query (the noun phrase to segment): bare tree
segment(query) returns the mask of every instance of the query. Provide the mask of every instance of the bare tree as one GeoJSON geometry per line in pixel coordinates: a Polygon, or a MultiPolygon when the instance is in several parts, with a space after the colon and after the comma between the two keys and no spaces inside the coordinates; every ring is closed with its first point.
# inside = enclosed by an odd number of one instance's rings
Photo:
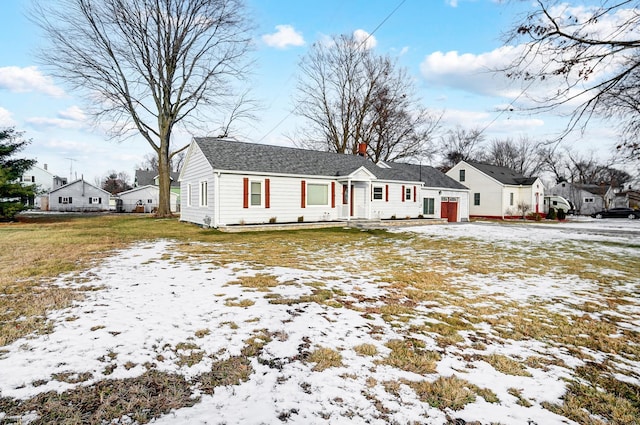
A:
{"type": "Polygon", "coordinates": [[[564,0],[537,0],[533,10],[512,28],[506,40],[509,44],[524,42],[525,52],[506,73],[510,77],[552,84],[552,88],[536,99],[541,105],[532,109],[545,111],[567,107],[573,111],[564,134],[579,126],[584,129],[593,116],[616,119],[623,137],[618,147],[636,160],[640,159],[640,145],[638,141],[640,128],[640,2],[628,0],[601,0],[598,6],[587,6],[580,4],[575,7],[571,6],[564,0]]]}
{"type": "Polygon", "coordinates": [[[105,177],[102,178],[100,182],[100,187],[113,195],[131,189],[132,187],[130,183],[130,177],[125,171],[117,172],[114,170],[110,170],[105,177]]]}
{"type": "Polygon", "coordinates": [[[441,164],[438,168],[444,173],[461,161],[479,161],[483,159],[483,155],[480,148],[485,139],[481,129],[466,129],[458,125],[456,128],[448,130],[441,140],[440,147],[441,164]]]}
{"type": "Polygon", "coordinates": [[[504,139],[492,139],[484,156],[484,160],[494,165],[505,167],[509,168],[525,176],[530,177],[541,171],[543,162],[541,156],[540,143],[532,140],[525,136],[522,136],[516,141],[510,138],[504,139]]]}
{"type": "Polygon", "coordinates": [[[242,0],[61,0],[54,2],[37,0],[30,16],[44,31],[51,44],[40,53],[43,61],[55,70],[55,76],[86,95],[88,102],[94,105],[93,116],[102,123],[110,122],[112,135],[121,140],[137,132],[150,144],[158,158],[160,195],[157,216],[170,216],[170,159],[187,146],[172,150],[172,131],[176,125],[190,123],[195,125],[203,122],[204,117],[222,108],[234,92],[230,82],[247,74],[245,60],[250,44],[249,29],[242,0]]]}
{"type": "Polygon", "coordinates": [[[411,159],[432,159],[435,153],[433,135],[438,131],[441,116],[434,113],[426,108],[419,107],[419,102],[412,96],[415,92],[411,78],[403,68],[393,72],[394,66],[388,58],[382,58],[382,66],[389,70],[387,79],[380,82],[375,89],[371,106],[371,111],[367,116],[368,121],[364,128],[370,132],[366,138],[369,155],[374,162],[383,161],[393,161],[411,159]]]}
{"type": "Polygon", "coordinates": [[[309,53],[301,62],[295,113],[306,119],[307,125],[300,137],[305,141],[297,143],[309,148],[344,153],[357,153],[359,143],[366,143],[368,155],[374,160],[394,160],[418,157],[425,155],[433,133],[438,126],[439,117],[420,107],[416,98],[412,80],[405,70],[397,67],[396,63],[388,57],[377,56],[353,36],[342,35],[333,37],[331,43],[321,42],[314,44],[309,53]]]}
{"type": "Polygon", "coordinates": [[[541,161],[541,166],[543,171],[547,171],[553,174],[555,182],[557,183],[568,180],[565,167],[564,166],[564,158],[560,150],[555,146],[545,146],[540,149],[539,153],[541,161]]]}

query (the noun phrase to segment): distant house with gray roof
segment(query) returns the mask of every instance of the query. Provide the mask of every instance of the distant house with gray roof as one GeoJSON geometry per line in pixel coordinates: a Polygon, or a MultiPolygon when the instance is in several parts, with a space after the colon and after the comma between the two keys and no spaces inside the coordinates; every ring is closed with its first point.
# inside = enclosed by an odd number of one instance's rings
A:
{"type": "Polygon", "coordinates": [[[189,147],[179,178],[181,189],[181,220],[214,227],[244,224],[329,221],[362,219],[369,220],[415,218],[419,217],[446,218],[450,221],[468,221],[468,189],[432,167],[388,162],[376,164],[361,156],[242,142],[218,138],[195,138],[189,147]]]}
{"type": "MultiPolygon", "coordinates": [[[[134,187],[140,187],[152,185],[159,186],[159,175],[157,171],[145,169],[139,169],[135,171],[134,183],[134,187]]],[[[179,188],[180,185],[178,181],[179,173],[171,171],[170,174],[171,184],[171,188],[179,188]]]]}
{"type": "Polygon", "coordinates": [[[544,213],[544,185],[538,177],[526,177],[509,168],[479,162],[467,161],[461,161],[446,173],[449,177],[466,186],[470,189],[470,202],[469,211],[470,217],[515,218],[522,216],[518,213],[518,205],[522,203],[529,206],[528,212],[544,213]]]}

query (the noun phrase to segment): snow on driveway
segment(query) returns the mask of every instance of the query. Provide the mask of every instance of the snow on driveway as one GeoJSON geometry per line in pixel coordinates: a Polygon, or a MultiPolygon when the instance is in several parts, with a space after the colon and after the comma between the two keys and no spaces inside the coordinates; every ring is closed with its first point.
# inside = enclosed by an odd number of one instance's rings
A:
{"type": "MultiPolygon", "coordinates": [[[[426,377],[376,363],[391,351],[384,343],[405,336],[378,315],[361,314],[384,290],[372,274],[353,275],[336,269],[304,270],[283,267],[254,269],[249,264],[237,263],[222,265],[187,260],[172,241],[139,244],[117,253],[98,266],[75,276],[76,281],[101,287],[68,309],[52,312],[49,317],[55,324],[51,334],[26,337],[0,349],[0,396],[24,399],[49,390],[62,391],[102,379],[130,378],[144,373],[149,364],[162,371],[178,373],[190,378],[210,370],[213,354],[238,355],[246,340],[262,329],[284,336],[265,345],[261,357],[278,363],[278,368],[252,358],[253,372],[249,380],[238,385],[216,388],[214,395],[202,395],[201,401],[192,407],[179,409],[152,422],[156,424],[224,424],[331,423],[404,423],[446,424],[446,413],[427,404],[403,384],[396,395],[385,390],[382,382],[404,380],[412,381],[457,375],[482,388],[492,388],[501,403],[489,403],[480,397],[460,411],[450,412],[452,417],[489,423],[518,424],[571,424],[575,423],[541,407],[542,402],[560,403],[571,368],[581,361],[535,340],[505,342],[502,346],[488,347],[487,351],[522,357],[552,353],[564,360],[567,367],[551,366],[546,370],[530,369],[531,377],[504,375],[483,361],[468,362],[461,351],[449,350],[443,353],[435,374],[426,377]],[[264,293],[227,283],[260,273],[276,276],[281,285],[268,289],[286,299],[312,294],[311,281],[321,281],[329,288],[341,291],[352,303],[352,308],[337,308],[312,302],[291,305],[270,303],[264,293]],[[342,354],[342,366],[314,372],[312,364],[296,360],[303,345],[336,349],[342,354]],[[178,347],[186,342],[194,343],[207,354],[194,366],[178,365],[178,347]],[[51,379],[57,374],[91,374],[89,379],[80,384],[51,379]],[[353,348],[365,343],[376,346],[377,356],[359,356],[353,348]],[[523,396],[535,403],[525,408],[508,389],[519,388],[523,396]],[[242,308],[240,301],[254,303],[242,308]]],[[[426,237],[467,238],[516,244],[526,242],[540,245],[562,240],[625,241],[636,246],[622,249],[625,255],[639,256],[640,233],[625,232],[622,224],[640,232],[639,223],[602,220],[558,225],[518,226],[476,223],[408,228],[400,231],[419,233],[426,237]]],[[[552,298],[560,299],[591,288],[576,288],[543,276],[519,284],[477,276],[477,290],[499,292],[518,301],[553,290],[552,298]]],[[[638,304],[628,314],[636,316],[635,331],[640,330],[638,304]]],[[[62,276],[57,283],[70,286],[69,277],[62,276]]],[[[633,283],[636,292],[640,282],[633,283]]]]}

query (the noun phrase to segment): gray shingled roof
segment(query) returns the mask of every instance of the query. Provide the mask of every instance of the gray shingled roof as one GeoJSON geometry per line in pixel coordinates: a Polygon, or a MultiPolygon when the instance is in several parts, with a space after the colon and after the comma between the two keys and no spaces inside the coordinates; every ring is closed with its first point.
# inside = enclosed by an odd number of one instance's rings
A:
{"type": "MultiPolygon", "coordinates": [[[[150,185],[155,185],[155,179],[158,175],[158,172],[153,170],[148,170],[137,169],[135,172],[135,184],[139,187],[150,185]]],[[[171,182],[171,187],[179,187],[180,185],[178,179],[179,173],[174,172],[170,172],[171,182]]]]}
{"type": "Polygon", "coordinates": [[[497,180],[501,183],[511,185],[531,185],[536,181],[537,177],[527,177],[509,168],[479,162],[465,161],[470,165],[487,175],[497,180]]]}
{"type": "Polygon", "coordinates": [[[395,181],[422,181],[429,187],[460,189],[466,189],[466,187],[432,167],[389,162],[385,162],[390,168],[379,167],[371,161],[361,156],[309,150],[287,147],[241,142],[226,139],[202,137],[193,139],[200,148],[214,170],[233,171],[243,171],[263,173],[275,173],[297,175],[326,176],[347,176],[363,166],[379,179],[395,181]]]}

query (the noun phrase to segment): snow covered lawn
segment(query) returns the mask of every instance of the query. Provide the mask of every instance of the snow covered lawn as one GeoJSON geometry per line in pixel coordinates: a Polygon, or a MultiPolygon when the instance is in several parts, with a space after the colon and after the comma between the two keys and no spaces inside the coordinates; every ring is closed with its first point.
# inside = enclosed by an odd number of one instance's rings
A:
{"type": "MultiPolygon", "coordinates": [[[[345,238],[312,231],[307,242],[289,241],[285,235],[264,246],[252,242],[224,243],[170,240],[143,242],[119,251],[92,269],[59,277],[55,283],[63,287],[91,286],[84,299],[66,309],[50,312],[51,333],[24,337],[0,349],[0,423],[62,423],[61,417],[75,415],[68,423],[230,424],[337,424],[341,423],[402,424],[559,424],[640,423],[640,221],[585,220],[561,224],[509,224],[475,223],[415,227],[383,232],[345,232],[345,238]],[[163,407],[120,408],[117,418],[81,407],[53,414],[43,406],[56,400],[67,407],[85,391],[99,392],[101,401],[115,388],[138,384],[143,377],[154,384],[172,379],[162,390],[147,396],[168,398],[163,407]]],[[[127,398],[128,390],[114,398],[127,398]]]]}

